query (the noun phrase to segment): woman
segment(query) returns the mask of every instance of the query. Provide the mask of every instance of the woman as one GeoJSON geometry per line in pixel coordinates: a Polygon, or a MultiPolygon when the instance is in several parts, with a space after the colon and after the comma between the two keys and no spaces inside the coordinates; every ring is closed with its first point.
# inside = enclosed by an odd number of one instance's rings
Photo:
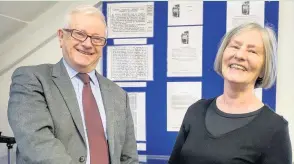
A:
{"type": "Polygon", "coordinates": [[[268,27],[263,27],[255,23],[247,23],[234,28],[225,35],[218,51],[215,61],[215,71],[224,78],[224,90],[223,94],[215,98],[206,100],[202,99],[190,106],[185,116],[173,150],[169,162],[171,164],[288,164],[292,163],[292,154],[287,121],[270,109],[270,107],[262,103],[254,93],[254,89],[259,87],[264,88],[270,88],[274,83],[276,76],[276,59],[277,45],[274,31],[268,27]]]}

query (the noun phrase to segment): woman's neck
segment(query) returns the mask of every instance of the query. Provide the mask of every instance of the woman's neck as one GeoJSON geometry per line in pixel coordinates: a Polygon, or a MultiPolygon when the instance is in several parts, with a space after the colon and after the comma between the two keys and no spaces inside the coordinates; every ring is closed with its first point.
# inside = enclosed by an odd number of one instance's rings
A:
{"type": "Polygon", "coordinates": [[[246,85],[246,86],[239,84],[232,84],[225,82],[223,95],[220,96],[217,101],[217,105],[220,109],[221,110],[227,113],[233,113],[237,114],[244,113],[248,113],[257,110],[263,106],[263,104],[256,96],[254,90],[254,86],[246,85]]]}

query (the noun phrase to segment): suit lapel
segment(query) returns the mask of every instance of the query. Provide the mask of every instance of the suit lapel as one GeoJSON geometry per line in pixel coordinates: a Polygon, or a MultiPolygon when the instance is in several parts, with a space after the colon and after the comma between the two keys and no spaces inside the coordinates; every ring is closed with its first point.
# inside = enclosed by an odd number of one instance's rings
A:
{"type": "Polygon", "coordinates": [[[83,125],[79,107],[75,92],[71,81],[66,70],[66,69],[61,60],[60,62],[54,65],[52,74],[54,83],[55,83],[63,97],[64,100],[70,112],[76,126],[84,141],[84,143],[86,143],[83,125]]]}
{"type": "Polygon", "coordinates": [[[114,134],[115,130],[114,105],[115,104],[112,91],[107,81],[100,75],[96,72],[96,75],[99,82],[99,85],[101,92],[103,103],[106,115],[107,134],[109,147],[109,151],[111,156],[115,155],[114,154],[114,149],[115,145],[114,140],[115,142],[115,138],[114,134]]]}

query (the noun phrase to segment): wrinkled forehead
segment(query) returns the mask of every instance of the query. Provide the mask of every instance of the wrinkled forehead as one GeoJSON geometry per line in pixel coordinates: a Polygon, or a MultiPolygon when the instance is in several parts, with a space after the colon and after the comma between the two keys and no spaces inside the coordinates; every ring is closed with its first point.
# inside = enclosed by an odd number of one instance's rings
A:
{"type": "Polygon", "coordinates": [[[105,33],[106,29],[106,25],[103,18],[102,17],[96,14],[91,14],[75,13],[77,14],[72,14],[70,20],[69,24],[69,28],[80,30],[86,32],[91,35],[96,34],[103,36],[104,36],[107,34],[105,33]]]}
{"type": "Polygon", "coordinates": [[[263,38],[261,31],[257,29],[250,29],[246,28],[248,29],[243,29],[234,34],[231,38],[229,42],[230,43],[234,43],[240,45],[246,44],[247,45],[250,47],[255,47],[262,48],[264,47],[263,38]]]}

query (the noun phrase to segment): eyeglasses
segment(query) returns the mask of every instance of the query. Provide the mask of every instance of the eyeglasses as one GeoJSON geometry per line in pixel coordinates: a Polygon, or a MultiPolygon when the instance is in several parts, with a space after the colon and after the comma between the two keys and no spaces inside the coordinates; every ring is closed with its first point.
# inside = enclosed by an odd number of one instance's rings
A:
{"type": "Polygon", "coordinates": [[[84,42],[88,37],[90,38],[93,45],[98,46],[104,46],[106,43],[106,38],[95,35],[91,36],[82,31],[81,31],[74,29],[63,29],[64,31],[69,32],[71,33],[71,37],[73,37],[73,38],[82,42],[84,42]]]}

